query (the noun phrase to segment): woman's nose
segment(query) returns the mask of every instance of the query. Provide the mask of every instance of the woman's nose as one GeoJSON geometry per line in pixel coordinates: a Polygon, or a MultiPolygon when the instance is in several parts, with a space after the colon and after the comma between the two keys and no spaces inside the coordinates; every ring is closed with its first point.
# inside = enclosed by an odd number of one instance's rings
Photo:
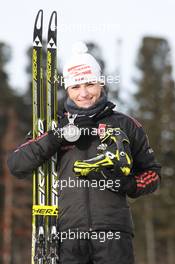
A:
{"type": "Polygon", "coordinates": [[[88,91],[86,87],[82,86],[81,85],[80,89],[79,93],[80,91],[80,96],[84,96],[83,97],[88,95],[88,91]]]}

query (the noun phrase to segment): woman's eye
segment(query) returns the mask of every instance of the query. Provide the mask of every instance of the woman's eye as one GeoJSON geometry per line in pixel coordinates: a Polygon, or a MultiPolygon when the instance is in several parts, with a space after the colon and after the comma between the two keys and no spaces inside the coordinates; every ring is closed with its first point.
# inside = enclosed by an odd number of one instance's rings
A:
{"type": "Polygon", "coordinates": [[[93,83],[88,83],[88,86],[93,86],[95,84],[93,83]]]}

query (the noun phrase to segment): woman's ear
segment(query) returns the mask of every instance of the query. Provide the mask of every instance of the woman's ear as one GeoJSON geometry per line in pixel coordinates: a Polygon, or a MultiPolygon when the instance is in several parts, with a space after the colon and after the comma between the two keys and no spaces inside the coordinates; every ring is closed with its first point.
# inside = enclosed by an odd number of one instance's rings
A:
{"type": "Polygon", "coordinates": [[[101,96],[106,95],[107,97],[107,89],[105,85],[103,84],[101,84],[102,89],[101,90],[101,96]]]}
{"type": "Polygon", "coordinates": [[[65,94],[66,94],[66,98],[70,96],[69,95],[68,89],[66,89],[65,94]]]}

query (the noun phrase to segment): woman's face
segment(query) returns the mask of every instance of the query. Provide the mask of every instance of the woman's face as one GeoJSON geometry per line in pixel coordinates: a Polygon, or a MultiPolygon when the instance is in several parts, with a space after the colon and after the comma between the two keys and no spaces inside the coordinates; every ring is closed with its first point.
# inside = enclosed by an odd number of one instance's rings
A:
{"type": "Polygon", "coordinates": [[[100,97],[101,96],[102,86],[100,83],[93,83],[89,82],[89,83],[78,84],[73,86],[68,87],[68,90],[67,90],[69,98],[79,107],[88,108],[95,104],[100,97]]]}

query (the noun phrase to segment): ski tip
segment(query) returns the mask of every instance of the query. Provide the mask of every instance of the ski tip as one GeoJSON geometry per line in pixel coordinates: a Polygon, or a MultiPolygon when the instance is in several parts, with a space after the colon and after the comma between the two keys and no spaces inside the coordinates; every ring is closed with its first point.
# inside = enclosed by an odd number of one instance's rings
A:
{"type": "Polygon", "coordinates": [[[57,12],[55,11],[53,11],[50,18],[49,25],[49,30],[54,31],[56,31],[57,25],[57,12]]]}
{"type": "Polygon", "coordinates": [[[39,30],[42,28],[43,20],[43,11],[44,10],[40,9],[37,14],[35,22],[35,27],[38,31],[39,30]]]}
{"type": "Polygon", "coordinates": [[[43,22],[43,11],[44,10],[40,9],[37,14],[35,21],[34,27],[33,38],[33,46],[40,47],[42,47],[42,38],[43,22]]]}

